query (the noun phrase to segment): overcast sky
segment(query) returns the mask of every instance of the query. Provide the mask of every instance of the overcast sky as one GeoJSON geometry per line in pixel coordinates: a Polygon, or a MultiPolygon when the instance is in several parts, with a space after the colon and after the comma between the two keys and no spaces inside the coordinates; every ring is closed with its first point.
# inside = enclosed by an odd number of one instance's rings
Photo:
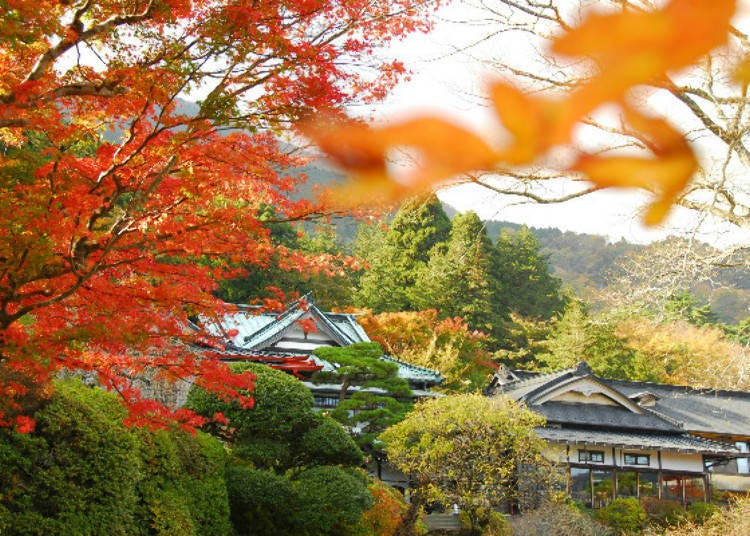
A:
{"type": "MultiPolygon", "coordinates": [[[[455,51],[477,37],[477,29],[440,21],[432,34],[411,36],[402,44],[394,48],[392,53],[403,59],[414,72],[413,78],[396,89],[386,105],[378,109],[377,115],[384,120],[425,113],[436,113],[486,134],[498,131],[491,113],[482,104],[482,83],[491,76],[491,71],[487,66],[472,60],[465,54],[455,51]]],[[[644,228],[640,223],[639,211],[647,204],[648,195],[642,192],[621,190],[609,190],[559,205],[534,205],[516,198],[503,198],[477,187],[460,187],[440,191],[440,198],[461,210],[474,210],[484,219],[504,220],[539,227],[556,227],[564,230],[605,235],[614,241],[624,238],[632,242],[647,242],[686,230],[694,231],[697,221],[693,214],[683,209],[674,209],[665,224],[659,228],[644,228]]],[[[709,230],[697,235],[699,239],[719,244],[738,243],[750,245],[750,233],[742,233],[733,228],[703,224],[709,230]]],[[[486,45],[490,53],[523,54],[526,43],[514,42],[499,49],[486,45]]],[[[449,6],[446,18],[461,19],[460,7],[449,6]]]]}

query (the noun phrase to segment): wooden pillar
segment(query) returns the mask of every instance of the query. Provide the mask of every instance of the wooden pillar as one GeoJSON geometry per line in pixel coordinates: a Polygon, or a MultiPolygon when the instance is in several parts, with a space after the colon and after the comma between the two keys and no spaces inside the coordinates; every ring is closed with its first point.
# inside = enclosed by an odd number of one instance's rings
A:
{"type": "Polygon", "coordinates": [[[660,501],[662,498],[662,466],[661,451],[657,449],[658,471],[657,486],[658,488],[657,490],[658,494],[657,496],[660,501]]]}

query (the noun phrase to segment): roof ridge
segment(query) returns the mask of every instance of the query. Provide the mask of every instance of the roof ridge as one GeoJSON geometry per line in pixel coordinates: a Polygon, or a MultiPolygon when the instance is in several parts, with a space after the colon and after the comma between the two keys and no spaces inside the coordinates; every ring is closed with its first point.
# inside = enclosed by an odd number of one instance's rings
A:
{"type": "Polygon", "coordinates": [[[750,397],[750,391],[742,390],[703,388],[695,387],[687,385],[663,383],[651,381],[630,380],[600,377],[605,381],[631,385],[653,386],[657,388],[669,390],[683,390],[701,395],[712,394],[726,394],[741,395],[746,397],[750,397]]]}
{"type": "MultiPolygon", "coordinates": [[[[561,376],[565,373],[575,371],[575,367],[570,368],[562,369],[556,371],[542,372],[527,371],[519,369],[518,370],[522,372],[529,373],[529,372],[534,374],[534,376],[509,382],[502,387],[515,386],[522,385],[539,379],[545,377],[551,377],[557,375],[561,376]]],[[[511,372],[515,372],[513,369],[511,372]]]]}
{"type": "Polygon", "coordinates": [[[394,357],[388,354],[382,354],[381,358],[389,361],[393,361],[397,363],[401,364],[409,368],[417,369],[426,371],[440,375],[440,372],[436,369],[425,367],[404,361],[394,357]]]}

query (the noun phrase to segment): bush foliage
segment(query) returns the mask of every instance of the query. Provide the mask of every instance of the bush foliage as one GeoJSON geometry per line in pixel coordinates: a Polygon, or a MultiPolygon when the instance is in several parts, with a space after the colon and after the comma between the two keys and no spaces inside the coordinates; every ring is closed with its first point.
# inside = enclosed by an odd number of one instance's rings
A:
{"type": "Polygon", "coordinates": [[[125,535],[165,535],[169,534],[224,535],[229,531],[228,502],[224,479],[225,457],[223,449],[215,439],[203,434],[192,435],[180,430],[155,431],[124,427],[126,411],[114,396],[100,389],[87,387],[76,380],[56,381],[54,396],[41,405],[34,415],[38,425],[33,433],[23,434],[0,428],[0,533],[8,535],[92,534],[125,535]]]}

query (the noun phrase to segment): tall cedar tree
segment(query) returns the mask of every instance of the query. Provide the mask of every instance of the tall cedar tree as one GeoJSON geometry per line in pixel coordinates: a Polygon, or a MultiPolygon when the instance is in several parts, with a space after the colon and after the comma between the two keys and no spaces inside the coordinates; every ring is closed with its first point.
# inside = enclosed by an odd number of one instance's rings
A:
{"type": "MultiPolygon", "coordinates": [[[[233,265],[267,263],[274,253],[268,227],[257,216],[262,207],[273,206],[281,219],[297,219],[325,208],[287,197],[296,180],[282,171],[300,162],[282,151],[274,136],[300,117],[335,113],[348,102],[373,102],[383,97],[404,71],[401,63],[378,59],[377,48],[414,30],[428,30],[431,2],[342,0],[270,1],[141,0],[136,2],[73,0],[69,2],[0,0],[0,355],[1,378],[20,375],[24,381],[4,381],[0,387],[0,424],[32,428],[15,399],[35,384],[44,384],[62,368],[92,372],[102,384],[119,392],[131,410],[131,422],[160,422],[189,416],[142,399],[130,380],[150,367],[169,379],[196,377],[196,383],[231,397],[250,385],[248,376],[235,378],[217,361],[197,358],[173,343],[184,337],[182,320],[186,314],[217,312],[221,305],[211,292],[233,265]],[[183,98],[200,99],[197,105],[186,105],[183,98]]],[[[287,261],[301,269],[311,264],[297,255],[287,261]]]]}
{"type": "Polygon", "coordinates": [[[524,226],[514,233],[503,231],[498,238],[495,248],[495,260],[493,267],[492,277],[497,283],[498,292],[494,297],[503,310],[514,312],[524,317],[548,319],[562,311],[564,303],[561,293],[561,280],[552,276],[549,270],[549,256],[540,252],[540,243],[529,229],[524,226]]]}
{"type": "Polygon", "coordinates": [[[419,272],[411,292],[418,309],[437,308],[440,318],[446,318],[458,316],[466,320],[472,328],[489,333],[499,324],[502,317],[502,311],[496,308],[493,298],[495,282],[489,278],[492,260],[492,244],[486,234],[483,224],[474,211],[454,216],[448,241],[440,247],[433,248],[428,262],[419,272]]]}
{"type": "MultiPolygon", "coordinates": [[[[449,236],[451,225],[438,198],[432,194],[409,200],[403,204],[390,223],[390,227],[383,237],[380,247],[366,249],[364,258],[368,261],[369,269],[359,280],[358,305],[371,308],[377,312],[391,312],[416,309],[409,291],[416,279],[418,274],[429,261],[430,253],[435,246],[446,241],[449,236]]],[[[360,238],[373,238],[373,235],[360,238]]]]}

